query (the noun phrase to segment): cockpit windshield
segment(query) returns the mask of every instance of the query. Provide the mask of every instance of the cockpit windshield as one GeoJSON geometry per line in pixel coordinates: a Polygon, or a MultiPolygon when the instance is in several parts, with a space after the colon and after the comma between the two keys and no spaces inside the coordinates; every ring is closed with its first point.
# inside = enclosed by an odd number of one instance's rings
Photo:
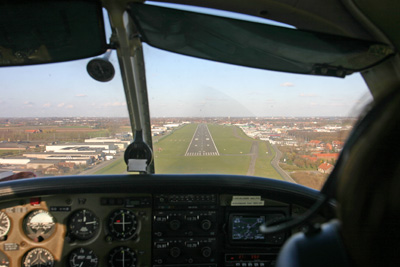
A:
{"type": "MultiPolygon", "coordinates": [[[[144,57],[150,109],[155,173],[206,173],[250,175],[286,180],[319,189],[333,168],[345,141],[363,106],[372,101],[368,88],[358,73],[342,78],[284,73],[222,63],[178,54],[158,49],[144,43],[144,57]]],[[[96,58],[106,57],[116,70],[113,80],[102,82],[94,80],[86,71],[90,58],[63,63],[18,67],[0,67],[0,77],[2,81],[2,95],[0,101],[0,178],[21,173],[31,173],[38,176],[105,174],[115,174],[128,173],[123,153],[133,139],[133,135],[116,51],[96,58]]],[[[96,69],[102,76],[106,70],[99,64],[96,69]]]]}

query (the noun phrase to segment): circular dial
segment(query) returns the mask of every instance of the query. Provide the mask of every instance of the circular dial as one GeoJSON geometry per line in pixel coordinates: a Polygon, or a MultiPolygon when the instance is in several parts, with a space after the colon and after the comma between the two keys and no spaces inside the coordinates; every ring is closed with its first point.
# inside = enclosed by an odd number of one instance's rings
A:
{"type": "Polygon", "coordinates": [[[25,256],[23,260],[23,267],[50,267],[54,266],[54,258],[52,254],[47,250],[42,248],[35,248],[28,252],[25,256]]]}
{"type": "Polygon", "coordinates": [[[108,266],[113,267],[136,267],[136,256],[135,254],[130,248],[126,247],[117,247],[110,252],[109,257],[109,262],[108,266]]]}
{"type": "Polygon", "coordinates": [[[0,211],[0,238],[5,236],[9,232],[11,225],[10,219],[9,218],[6,213],[0,211]]]}
{"type": "Polygon", "coordinates": [[[53,216],[48,212],[44,210],[35,210],[28,214],[24,219],[23,228],[26,235],[31,239],[36,242],[40,242],[50,237],[54,233],[55,229],[55,220],[53,216]]]}
{"type": "Polygon", "coordinates": [[[69,224],[68,227],[71,234],[76,238],[80,240],[87,240],[93,237],[97,232],[99,228],[99,220],[92,211],[85,209],[77,211],[76,212],[72,214],[69,220],[69,224]]]}
{"type": "Polygon", "coordinates": [[[137,227],[137,221],[135,216],[132,211],[125,209],[121,209],[116,211],[115,211],[110,215],[109,220],[109,229],[114,238],[120,240],[127,240],[132,238],[135,234],[137,227]]]}
{"type": "Polygon", "coordinates": [[[0,252],[0,266],[2,267],[6,267],[10,266],[10,262],[8,257],[1,251],[0,252]]]}
{"type": "Polygon", "coordinates": [[[85,248],[78,248],[74,250],[70,254],[69,258],[69,262],[71,267],[84,267],[82,266],[89,267],[97,267],[98,265],[98,258],[96,254],[95,254],[93,250],[85,248]]]}

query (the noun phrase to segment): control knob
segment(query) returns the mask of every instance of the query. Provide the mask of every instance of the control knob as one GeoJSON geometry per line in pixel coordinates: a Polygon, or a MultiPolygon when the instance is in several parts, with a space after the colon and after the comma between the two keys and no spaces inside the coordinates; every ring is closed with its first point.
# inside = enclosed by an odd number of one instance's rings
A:
{"type": "Polygon", "coordinates": [[[206,231],[210,229],[212,225],[211,221],[207,219],[206,219],[202,221],[201,224],[201,228],[206,231]]]}
{"type": "Polygon", "coordinates": [[[181,225],[180,221],[175,219],[175,220],[170,221],[169,225],[170,229],[175,231],[179,229],[181,225]]]}
{"type": "Polygon", "coordinates": [[[174,247],[170,249],[170,255],[175,258],[179,257],[181,253],[181,251],[178,247],[174,247]]]}
{"type": "Polygon", "coordinates": [[[203,247],[201,251],[203,257],[207,258],[211,256],[212,252],[212,249],[209,247],[203,247]]]}

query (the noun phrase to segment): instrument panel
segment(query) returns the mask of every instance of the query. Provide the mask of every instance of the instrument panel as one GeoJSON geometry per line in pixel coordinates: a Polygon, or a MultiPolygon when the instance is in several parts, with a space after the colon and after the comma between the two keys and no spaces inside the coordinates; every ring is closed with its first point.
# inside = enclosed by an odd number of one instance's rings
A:
{"type": "Polygon", "coordinates": [[[273,266],[278,251],[290,233],[281,233],[273,235],[264,235],[259,230],[259,226],[268,221],[280,219],[293,214],[294,210],[291,204],[270,200],[261,196],[241,196],[226,194],[122,194],[71,194],[23,198],[0,203],[0,266],[49,266],[94,267],[98,266],[123,267],[181,267],[185,266],[202,267],[233,266],[260,267],[273,266]]]}
{"type": "Polygon", "coordinates": [[[115,197],[111,195],[62,195],[22,199],[1,204],[0,223],[0,234],[2,239],[0,243],[0,266],[72,266],[76,267],[91,266],[150,266],[151,252],[151,196],[137,194],[133,196],[126,195],[115,197]]]}

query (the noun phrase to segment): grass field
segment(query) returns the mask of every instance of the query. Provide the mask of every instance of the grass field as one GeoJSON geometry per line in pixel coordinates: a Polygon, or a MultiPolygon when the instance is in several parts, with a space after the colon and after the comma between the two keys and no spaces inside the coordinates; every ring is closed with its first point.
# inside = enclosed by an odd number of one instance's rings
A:
{"type": "Polygon", "coordinates": [[[271,178],[282,179],[278,172],[274,169],[270,163],[275,156],[276,152],[272,148],[269,142],[265,142],[261,141],[259,143],[259,147],[258,156],[256,162],[255,176],[267,177],[271,178]]]}
{"type": "MultiPolygon", "coordinates": [[[[251,158],[250,151],[254,140],[245,135],[241,129],[235,126],[228,126],[208,124],[208,127],[221,156],[184,156],[197,126],[196,124],[189,124],[176,131],[155,143],[154,144],[156,173],[198,173],[235,174],[246,175],[250,164],[251,158]]],[[[273,150],[268,148],[266,142],[258,141],[259,145],[258,156],[256,160],[255,176],[259,176],[282,179],[278,173],[271,167],[270,162],[275,155],[273,150]],[[269,154],[265,153],[269,150],[269,154]]]]}
{"type": "Polygon", "coordinates": [[[22,150],[24,151],[14,150],[0,150],[0,157],[6,156],[10,156],[21,155],[26,151],[22,150]]]}
{"type": "Polygon", "coordinates": [[[105,167],[94,173],[95,174],[120,174],[125,172],[127,168],[123,157],[121,157],[105,167]]]}
{"type": "Polygon", "coordinates": [[[220,154],[249,154],[252,144],[254,140],[245,135],[241,129],[235,126],[229,126],[212,124],[208,124],[208,127],[220,154]]]}
{"type": "MultiPolygon", "coordinates": [[[[196,173],[213,174],[234,174],[245,175],[248,171],[252,157],[251,150],[253,142],[258,142],[258,153],[255,159],[255,166],[254,175],[258,176],[278,179],[282,179],[269,162],[275,157],[275,151],[271,148],[269,143],[262,141],[257,141],[245,135],[241,129],[235,126],[228,126],[212,124],[207,124],[220,155],[221,156],[185,156],[186,151],[190,143],[198,124],[189,124],[175,130],[170,134],[154,141],[155,168],[156,173],[182,173],[191,174],[196,173]]],[[[96,174],[113,174],[124,173],[126,170],[126,166],[122,156],[121,158],[95,173],[96,174]]]]}

